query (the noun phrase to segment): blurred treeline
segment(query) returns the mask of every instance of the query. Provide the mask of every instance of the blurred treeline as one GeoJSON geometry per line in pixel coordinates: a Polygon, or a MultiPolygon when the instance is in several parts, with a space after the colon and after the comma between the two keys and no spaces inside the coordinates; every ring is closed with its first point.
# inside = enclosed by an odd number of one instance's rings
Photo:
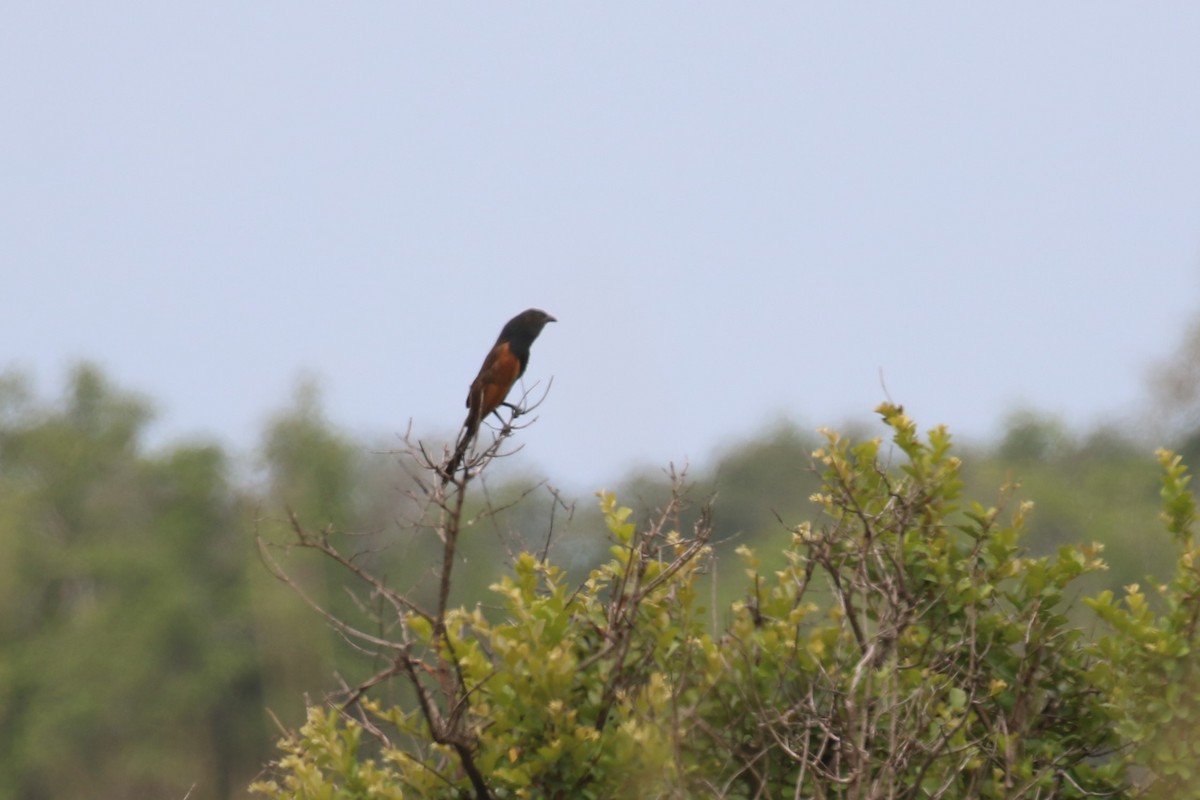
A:
{"type": "MultiPolygon", "coordinates": [[[[307,387],[266,428],[250,457],[204,441],[151,450],[144,440],[153,413],[147,399],[113,385],[98,369],[84,365],[72,372],[63,398],[41,398],[19,373],[0,378],[0,798],[151,798],[205,800],[240,796],[274,751],[279,728],[301,722],[305,703],[371,673],[372,666],[264,566],[256,541],[261,537],[313,602],[347,616],[365,599],[326,561],[286,549],[289,508],[310,528],[330,527],[360,534],[362,562],[400,588],[429,593],[432,561],[441,548],[415,532],[406,490],[419,475],[410,458],[385,451],[399,443],[353,441],[324,419],[316,393],[307,387]]],[[[1036,501],[1028,546],[1042,552],[1065,542],[1100,541],[1106,545],[1107,585],[1118,587],[1165,571],[1164,535],[1157,528],[1158,472],[1151,443],[1114,428],[1081,433],[1054,419],[1027,412],[1012,417],[998,442],[961,447],[971,500],[998,502],[1000,485],[1019,482],[1018,498],[1036,501]]],[[[809,496],[819,485],[809,462],[817,434],[780,422],[691,472],[696,506],[713,496],[719,553],[784,535],[787,528],[814,516],[809,496]]],[[[475,503],[509,510],[480,518],[457,569],[457,603],[488,603],[488,586],[516,550],[550,548],[552,558],[579,576],[604,554],[608,543],[592,497],[566,498],[525,478],[501,471],[501,477],[473,487],[475,503]]],[[[649,512],[669,490],[665,472],[628,476],[618,488],[621,502],[649,512]]],[[[719,573],[712,584],[717,625],[729,600],[719,573]]]]}

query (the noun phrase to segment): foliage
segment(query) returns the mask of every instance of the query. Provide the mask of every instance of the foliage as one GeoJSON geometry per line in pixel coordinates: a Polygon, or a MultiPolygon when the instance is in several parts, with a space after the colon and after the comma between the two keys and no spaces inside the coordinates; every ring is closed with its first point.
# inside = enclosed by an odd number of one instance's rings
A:
{"type": "MultiPolygon", "coordinates": [[[[0,377],[0,798],[107,797],[168,797],[213,800],[239,796],[269,756],[273,736],[268,706],[288,725],[304,720],[295,699],[326,684],[335,664],[334,644],[263,570],[253,547],[253,530],[272,527],[258,516],[260,507],[280,507],[287,498],[320,499],[305,508],[320,519],[339,513],[355,525],[350,457],[334,458],[353,449],[333,435],[305,399],[273,421],[264,444],[265,492],[238,485],[234,459],[210,442],[185,442],[152,452],[144,442],[153,414],[146,400],[112,385],[95,366],[82,365],[72,372],[61,400],[41,402],[21,375],[0,377]],[[334,464],[323,472],[303,464],[334,464]]],[[[321,594],[342,595],[332,583],[321,594]]]]}
{"type": "MultiPolygon", "coordinates": [[[[613,544],[609,559],[574,588],[550,561],[525,553],[492,589],[502,603],[498,613],[447,607],[429,613],[368,575],[365,579],[395,610],[390,637],[371,641],[393,664],[330,711],[311,707],[308,725],[285,740],[274,778],[253,786],[266,797],[771,797],[1064,798],[1133,794],[1126,777],[1129,765],[1145,766],[1144,781],[1165,797],[1197,796],[1187,722],[1197,702],[1191,648],[1200,601],[1191,528],[1194,506],[1177,459],[1164,455],[1167,525],[1182,553],[1178,577],[1161,591],[1169,611],[1157,617],[1132,589],[1120,607],[1104,594],[1088,602],[1113,629],[1093,642],[1066,615],[1068,595],[1081,575],[1105,568],[1096,545],[1065,545],[1049,556],[1031,557],[1021,543],[1028,502],[1008,511],[1008,489],[993,508],[963,501],[959,461],[943,428],[922,439],[900,408],[886,405],[879,410],[892,433],[892,449],[877,440],[854,443],[829,430],[814,456],[822,470],[818,520],[794,524],[782,552],[783,568],[763,573],[756,552],[744,546],[745,592],[725,630],[710,629],[702,602],[712,559],[708,513],[687,535],[668,528],[683,503],[679,487],[651,525],[638,526],[610,493],[600,502],[613,544]],[[406,706],[366,699],[370,686],[394,679],[408,681],[416,701],[406,706]]],[[[445,534],[469,476],[444,495],[431,494],[445,534]]],[[[328,535],[315,537],[297,525],[298,542],[346,562],[328,535]]]]}
{"type": "MultiPolygon", "coordinates": [[[[1169,456],[1163,466],[1172,537],[1146,529],[1159,500],[1151,449],[1114,430],[1080,434],[1047,417],[1023,415],[998,444],[955,449],[966,465],[908,475],[935,441],[919,441],[916,457],[900,447],[815,438],[783,424],[721,454],[712,470],[697,470],[693,496],[720,495],[715,510],[683,502],[668,478],[620,490],[632,514],[610,499],[583,509],[531,482],[481,477],[460,497],[463,526],[444,607],[446,635],[411,624],[408,642],[445,734],[517,784],[578,786],[579,796],[720,796],[794,794],[804,743],[826,750],[804,775],[851,773],[858,741],[795,725],[807,703],[825,701],[815,720],[837,733],[851,721],[916,725],[917,699],[958,715],[960,738],[977,735],[993,702],[1013,715],[1017,698],[1053,711],[1081,680],[1094,693],[1014,740],[1015,773],[1074,724],[1085,730],[1098,702],[1117,751],[1085,760],[1069,778],[1117,782],[1121,770],[1151,797],[1194,797],[1196,682],[1192,665],[1195,577],[1187,476],[1169,456]],[[1009,673],[1023,665],[1024,641],[1001,647],[1020,620],[1039,620],[1028,636],[1047,640],[1032,682],[1062,671],[1067,681],[1021,694],[1009,673]],[[971,561],[972,498],[1018,479],[1001,494],[980,555],[971,561]],[[831,576],[836,574],[882,664],[852,684],[862,653],[831,576]],[[870,588],[894,559],[912,584],[909,610],[870,588]],[[700,549],[635,604],[635,580],[663,572],[697,541],[700,549]],[[1027,581],[1042,581],[1059,606],[1018,607],[1027,581]],[[956,630],[994,624],[991,650],[972,650],[956,630]],[[861,517],[835,514],[846,497],[857,497],[875,526],[868,546],[861,517]],[[974,668],[1007,683],[992,699],[966,679],[974,668]],[[902,511],[920,536],[941,544],[923,554],[900,534],[902,511]],[[921,694],[891,713],[887,703],[919,672],[921,694]],[[872,462],[894,488],[928,493],[884,502],[872,462]],[[1098,552],[1070,544],[1101,540],[1113,569],[1096,572],[1098,552]],[[839,462],[850,472],[852,492],[832,492],[839,462]],[[981,596],[951,609],[964,578],[981,596]],[[469,657],[461,679],[446,638],[469,657]],[[908,614],[907,633],[893,641],[883,634],[908,614]],[[1011,532],[1012,557],[988,555],[1011,532]],[[1017,496],[1037,500],[1037,514],[1023,510],[1017,496]],[[811,494],[836,501],[811,512],[811,494]]],[[[411,459],[384,456],[333,428],[310,387],[266,426],[252,463],[207,440],[148,446],[152,405],[85,364],[71,372],[61,397],[42,399],[23,375],[0,374],[0,797],[237,797],[269,758],[275,717],[295,748],[261,779],[276,781],[283,796],[451,796],[465,776],[454,741],[437,742],[391,649],[366,659],[331,625],[314,625],[309,611],[262,567],[254,536],[286,545],[270,552],[315,605],[394,641],[401,616],[379,628],[382,594],[351,592],[343,566],[297,546],[288,508],[367,570],[436,618],[442,589],[444,509],[426,502],[417,487],[428,478],[411,459]],[[350,691],[385,675],[347,706],[350,691]]],[[[861,746],[885,750],[881,732],[872,728],[861,746]]],[[[906,756],[931,758],[932,734],[906,756]]],[[[825,782],[827,796],[850,793],[849,784],[825,782]]],[[[961,739],[988,759],[997,746],[961,739]]],[[[903,754],[892,753],[892,771],[903,775],[903,754]]],[[[950,465],[949,449],[932,460],[950,465]]]]}
{"type": "Polygon", "coordinates": [[[1131,744],[1130,762],[1146,767],[1154,796],[1166,798],[1200,797],[1200,734],[1196,731],[1200,716],[1200,675],[1197,670],[1200,617],[1200,552],[1193,534],[1196,511],[1195,499],[1187,488],[1190,478],[1178,455],[1162,449],[1158,455],[1163,471],[1163,519],[1180,555],[1172,581],[1153,587],[1167,610],[1156,614],[1139,584],[1127,585],[1120,603],[1107,590],[1086,601],[1112,628],[1097,644],[1100,655],[1091,678],[1115,709],[1122,740],[1131,744]]]}
{"type": "Polygon", "coordinates": [[[724,640],[734,671],[711,688],[726,720],[707,726],[739,761],[737,777],[749,784],[739,796],[865,796],[883,786],[888,797],[963,797],[1084,796],[1085,790],[1109,788],[1113,771],[1093,768],[1087,761],[1112,747],[1106,713],[1085,682],[1088,661],[1080,632],[1069,628],[1060,605],[1065,589],[1083,572],[1101,567],[1093,548],[1064,548],[1054,557],[1026,558],[1020,545],[1025,506],[1003,522],[1001,509],[970,504],[961,515],[959,467],[944,429],[934,429],[925,443],[918,440],[913,424],[896,408],[880,409],[906,462],[895,472],[881,465],[879,440],[853,445],[830,431],[818,455],[826,483],[815,499],[825,512],[822,523],[797,525],[787,555],[790,566],[765,580],[756,572],[753,553],[745,553],[754,589],[724,640]]]}
{"type": "Polygon", "coordinates": [[[157,456],[142,454],[139,439],[151,414],[143,400],[114,390],[93,367],[76,369],[61,407],[42,411],[27,404],[28,390],[10,393],[0,437],[0,593],[0,639],[4,655],[0,668],[0,789],[20,798],[95,796],[100,786],[115,796],[182,796],[201,774],[217,775],[195,797],[227,796],[235,791],[236,779],[249,776],[266,730],[251,704],[259,688],[251,635],[245,621],[245,581],[255,574],[234,545],[239,510],[226,480],[224,455],[209,444],[184,445],[157,456]]]}

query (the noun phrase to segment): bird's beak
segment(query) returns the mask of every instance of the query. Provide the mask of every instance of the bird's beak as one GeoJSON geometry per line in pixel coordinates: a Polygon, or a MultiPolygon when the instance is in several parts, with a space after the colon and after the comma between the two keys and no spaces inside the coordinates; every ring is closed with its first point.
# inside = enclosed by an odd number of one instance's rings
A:
{"type": "Polygon", "coordinates": [[[547,314],[546,317],[546,321],[549,322],[557,322],[556,318],[547,314]]]}

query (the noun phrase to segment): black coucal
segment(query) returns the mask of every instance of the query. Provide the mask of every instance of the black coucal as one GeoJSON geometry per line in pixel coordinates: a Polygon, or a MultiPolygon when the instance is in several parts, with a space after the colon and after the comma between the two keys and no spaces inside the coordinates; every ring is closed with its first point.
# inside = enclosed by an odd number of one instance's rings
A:
{"type": "Polygon", "coordinates": [[[507,322],[470,387],[466,402],[468,413],[453,456],[445,469],[444,478],[449,479],[459,467],[483,420],[502,405],[515,382],[522,376],[527,366],[531,346],[547,323],[557,321],[554,317],[539,309],[528,309],[507,322]]]}

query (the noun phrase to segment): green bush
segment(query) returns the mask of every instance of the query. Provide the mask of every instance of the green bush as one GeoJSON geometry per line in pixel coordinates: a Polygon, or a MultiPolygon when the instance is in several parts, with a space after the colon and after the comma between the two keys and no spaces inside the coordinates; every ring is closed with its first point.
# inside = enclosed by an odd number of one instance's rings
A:
{"type": "Polygon", "coordinates": [[[714,566],[707,513],[688,533],[670,529],[684,499],[678,489],[656,520],[637,527],[611,494],[600,495],[612,545],[609,560],[575,586],[550,562],[524,553],[493,587],[499,608],[451,608],[448,600],[470,469],[461,479],[425,481],[425,520],[444,542],[437,607],[422,607],[339,551],[337,534],[294,527],[296,542],[340,563],[369,591],[370,622],[352,622],[317,608],[342,634],[375,655],[378,671],[329,706],[310,707],[307,725],[285,738],[271,778],[254,784],[253,791],[272,798],[1078,798],[1100,796],[1200,797],[1200,739],[1192,734],[1200,702],[1192,652],[1200,609],[1200,564],[1191,531],[1195,509],[1179,459],[1164,453],[1164,516],[1179,557],[1175,579],[1157,588],[1163,611],[1155,611],[1136,585],[1118,602],[1109,592],[1085,599],[1103,627],[1079,628],[1068,615],[1079,577],[1104,568],[1099,545],[1064,546],[1051,556],[1031,558],[1020,541],[1029,504],[1014,501],[1006,487],[993,508],[965,501],[949,435],[939,427],[922,438],[898,406],[879,408],[893,438],[854,443],[830,431],[813,457],[823,474],[815,521],[795,521],[781,543],[782,568],[762,572],[756,552],[741,548],[746,590],[719,630],[705,605],[714,566]],[[387,685],[397,690],[387,703],[371,695],[387,685]]]}

